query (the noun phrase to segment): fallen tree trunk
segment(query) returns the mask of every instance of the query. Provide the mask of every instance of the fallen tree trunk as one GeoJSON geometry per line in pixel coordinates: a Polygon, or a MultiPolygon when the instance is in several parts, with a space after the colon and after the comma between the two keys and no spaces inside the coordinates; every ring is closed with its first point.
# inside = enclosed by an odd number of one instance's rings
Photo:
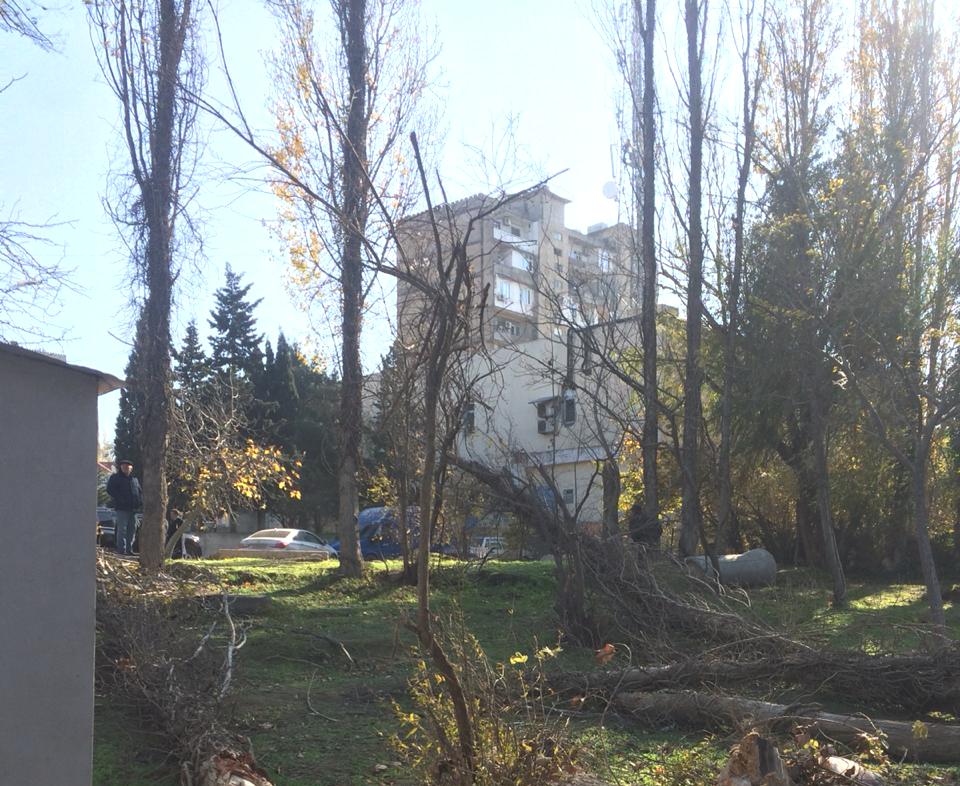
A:
{"type": "Polygon", "coordinates": [[[854,746],[865,735],[882,736],[885,748],[892,756],[908,758],[915,761],[937,763],[960,761],[960,726],[941,724],[923,724],[919,726],[907,721],[885,720],[872,720],[860,715],[844,715],[824,712],[808,707],[794,707],[749,699],[694,692],[658,692],[654,693],[622,693],[615,698],[614,706],[635,717],[651,721],[668,721],[684,726],[703,728],[739,728],[759,725],[768,726],[783,722],[800,722],[829,738],[854,746]]]}
{"type": "Polygon", "coordinates": [[[719,577],[709,556],[688,556],[683,562],[690,568],[698,571],[701,575],[719,579],[722,584],[727,585],[746,587],[771,586],[776,583],[777,567],[775,559],[769,551],[761,548],[750,550],[740,554],[732,554],[720,555],[717,559],[719,566],[719,577]]]}
{"type": "Polygon", "coordinates": [[[607,695],[614,690],[646,692],[663,689],[731,687],[761,682],[770,690],[776,686],[801,687],[807,694],[825,696],[873,709],[891,709],[911,713],[925,712],[933,709],[954,712],[960,705],[960,652],[954,647],[932,654],[898,655],[868,655],[863,653],[818,651],[790,652],[748,660],[707,660],[692,658],[668,665],[600,673],[567,673],[551,676],[551,684],[557,690],[588,694],[598,691],[607,695]]]}

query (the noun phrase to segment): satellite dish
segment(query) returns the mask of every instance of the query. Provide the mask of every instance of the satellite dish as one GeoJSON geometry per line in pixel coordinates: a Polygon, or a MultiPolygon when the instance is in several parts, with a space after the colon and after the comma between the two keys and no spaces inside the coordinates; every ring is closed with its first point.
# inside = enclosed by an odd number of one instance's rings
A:
{"type": "Polygon", "coordinates": [[[605,197],[609,199],[616,199],[618,192],[617,184],[613,181],[609,181],[604,184],[602,188],[602,192],[605,197]]]}

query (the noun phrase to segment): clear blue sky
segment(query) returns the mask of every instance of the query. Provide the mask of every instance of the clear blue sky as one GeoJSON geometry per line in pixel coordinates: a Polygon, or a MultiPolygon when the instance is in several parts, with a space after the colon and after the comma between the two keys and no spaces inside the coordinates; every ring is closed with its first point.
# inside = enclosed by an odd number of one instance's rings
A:
{"type": "MultiPolygon", "coordinates": [[[[495,128],[501,132],[510,116],[516,116],[521,161],[539,175],[569,170],[552,184],[555,191],[570,199],[567,222],[576,228],[617,219],[617,205],[601,196],[602,185],[611,178],[610,149],[616,142],[613,57],[600,35],[591,4],[572,0],[488,0],[482,3],[423,0],[422,17],[436,29],[441,45],[436,93],[447,134],[441,164],[450,196],[462,196],[485,188],[467,147],[489,148],[495,128]]],[[[45,347],[66,354],[68,361],[121,375],[127,358],[132,324],[127,256],[102,206],[109,170],[125,166],[118,140],[117,105],[100,76],[91,45],[84,6],[80,2],[41,17],[41,26],[55,37],[59,51],[50,54],[8,34],[0,34],[0,85],[16,75],[24,77],[0,96],[0,149],[4,150],[0,176],[0,216],[34,222],[63,222],[46,233],[57,245],[33,249],[38,257],[71,267],[78,292],[67,292],[54,323],[65,331],[67,340],[45,347]]],[[[273,341],[281,328],[290,340],[307,341],[310,328],[285,293],[282,251],[262,224],[275,218],[273,198],[247,189],[225,177],[226,170],[251,159],[225,132],[209,132],[201,194],[204,252],[199,271],[184,282],[178,293],[174,323],[176,342],[189,319],[196,319],[203,333],[214,290],[221,285],[226,262],[253,284],[251,295],[264,298],[257,312],[259,328],[273,341]]],[[[228,56],[246,107],[268,128],[269,79],[262,54],[271,47],[272,20],[255,0],[222,0],[221,17],[228,56]]],[[[365,363],[373,368],[390,340],[382,325],[369,331],[364,347],[365,363]]],[[[118,394],[100,400],[100,437],[112,436],[118,394]]],[[[312,339],[321,348],[328,337],[312,339]]],[[[219,81],[211,72],[211,87],[219,81]]]]}

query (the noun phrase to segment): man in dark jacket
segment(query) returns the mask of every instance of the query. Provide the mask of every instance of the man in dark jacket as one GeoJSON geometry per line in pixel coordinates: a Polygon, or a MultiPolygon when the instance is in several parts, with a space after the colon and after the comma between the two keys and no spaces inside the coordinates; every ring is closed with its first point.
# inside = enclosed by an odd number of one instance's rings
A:
{"type": "Polygon", "coordinates": [[[107,484],[107,492],[112,500],[116,515],[115,547],[118,553],[129,555],[133,553],[132,547],[135,534],[135,514],[142,506],[142,494],[139,481],[132,473],[134,464],[127,460],[121,460],[117,462],[119,471],[111,475],[107,484]]]}

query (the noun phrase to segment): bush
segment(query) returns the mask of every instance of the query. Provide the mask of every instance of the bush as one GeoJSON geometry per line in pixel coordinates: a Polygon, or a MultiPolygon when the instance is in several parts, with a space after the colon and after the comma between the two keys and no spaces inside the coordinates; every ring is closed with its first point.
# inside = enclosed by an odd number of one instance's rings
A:
{"type": "MultiPolygon", "coordinates": [[[[474,738],[474,768],[472,783],[478,786],[531,786],[553,782],[574,769],[575,751],[569,741],[567,719],[552,708],[553,693],[547,688],[543,673],[544,661],[557,655],[561,648],[538,647],[531,656],[517,651],[506,663],[491,663],[474,637],[462,632],[459,637],[443,635],[442,643],[457,671],[467,698],[474,738]]],[[[453,705],[444,685],[444,678],[421,660],[409,684],[414,710],[408,713],[398,704],[393,705],[402,729],[392,740],[393,746],[403,758],[420,772],[425,782],[466,782],[465,774],[457,771],[461,767],[453,705]]]]}

